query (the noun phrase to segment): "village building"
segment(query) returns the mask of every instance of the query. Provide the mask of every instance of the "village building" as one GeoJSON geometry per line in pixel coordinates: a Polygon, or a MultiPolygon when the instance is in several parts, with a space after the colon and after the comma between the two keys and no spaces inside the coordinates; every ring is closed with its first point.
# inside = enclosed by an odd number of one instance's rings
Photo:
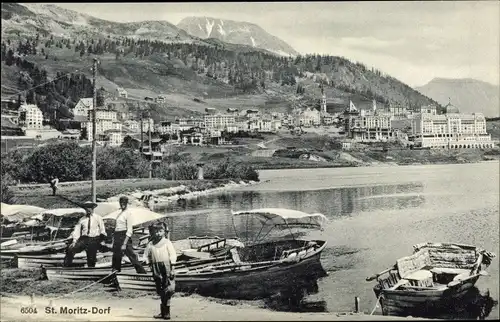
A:
{"type": "Polygon", "coordinates": [[[75,106],[72,111],[74,117],[86,117],[88,116],[88,112],[93,109],[93,98],[81,98],[75,106]]]}
{"type": "Polygon", "coordinates": [[[34,104],[22,104],[19,109],[19,126],[24,129],[28,130],[39,129],[43,129],[43,112],[34,104]]]}
{"type": "Polygon", "coordinates": [[[128,98],[128,92],[122,88],[120,87],[119,86],[116,90],[117,94],[118,97],[123,98],[128,98]]]}
{"type": "Polygon", "coordinates": [[[460,114],[458,109],[450,103],[445,108],[446,114],[422,113],[414,118],[411,123],[412,130],[409,139],[414,142],[414,147],[442,149],[483,148],[494,148],[494,143],[486,130],[486,120],[483,114],[479,113],[467,114],[460,114]]]}
{"type": "Polygon", "coordinates": [[[224,114],[219,113],[215,114],[206,114],[204,117],[204,126],[208,129],[214,129],[226,131],[232,131],[236,132],[238,128],[235,119],[235,115],[229,114],[224,114]]]}
{"type": "Polygon", "coordinates": [[[304,127],[319,126],[321,123],[320,112],[317,110],[313,108],[308,107],[306,110],[300,112],[298,116],[298,121],[299,125],[304,127]]]}
{"type": "Polygon", "coordinates": [[[161,94],[157,96],[155,100],[158,103],[165,103],[166,101],[166,97],[165,95],[161,95],[161,94]]]}
{"type": "Polygon", "coordinates": [[[350,101],[349,108],[344,112],[345,128],[346,137],[357,142],[369,142],[386,141],[394,139],[393,131],[391,127],[391,120],[392,116],[388,113],[377,109],[376,102],[374,101],[371,110],[364,110],[358,111],[354,104],[350,101]]]}

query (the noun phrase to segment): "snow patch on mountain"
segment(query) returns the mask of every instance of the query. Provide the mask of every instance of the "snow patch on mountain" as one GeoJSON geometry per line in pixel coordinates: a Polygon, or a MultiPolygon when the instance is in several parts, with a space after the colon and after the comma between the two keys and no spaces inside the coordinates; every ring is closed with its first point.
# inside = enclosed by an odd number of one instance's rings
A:
{"type": "Polygon", "coordinates": [[[215,21],[210,22],[207,17],[206,22],[206,27],[207,33],[207,37],[211,37],[210,36],[212,32],[213,27],[215,23],[215,21]]]}
{"type": "Polygon", "coordinates": [[[253,47],[256,47],[256,43],[253,37],[251,35],[250,37],[252,44],[253,47]]]}
{"type": "Polygon", "coordinates": [[[226,35],[226,33],[224,29],[223,28],[223,22],[222,24],[218,24],[218,30],[221,35],[226,35]]]}

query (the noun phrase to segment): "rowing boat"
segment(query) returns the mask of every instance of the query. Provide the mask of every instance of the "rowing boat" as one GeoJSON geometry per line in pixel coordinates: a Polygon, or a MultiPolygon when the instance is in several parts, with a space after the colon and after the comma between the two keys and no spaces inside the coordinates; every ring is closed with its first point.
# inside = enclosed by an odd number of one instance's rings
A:
{"type": "MultiPolygon", "coordinates": [[[[256,238],[242,247],[235,247],[228,249],[226,254],[228,261],[215,263],[197,268],[175,269],[175,280],[176,290],[182,292],[194,292],[204,295],[238,299],[252,299],[268,297],[274,294],[279,290],[302,289],[326,274],[321,265],[320,258],[322,252],[326,246],[326,242],[319,240],[300,240],[296,239],[262,240],[256,238]]],[[[265,236],[274,228],[289,230],[294,227],[319,229],[326,220],[323,214],[309,214],[294,210],[275,208],[265,208],[246,211],[234,212],[233,216],[252,216],[262,223],[262,227],[271,227],[265,236]]],[[[154,292],[155,288],[152,276],[148,275],[137,274],[130,270],[123,270],[115,276],[122,291],[127,289],[154,292]]],[[[264,230],[260,229],[259,234],[264,230]]]]}
{"type": "Polygon", "coordinates": [[[481,276],[487,275],[485,270],[496,255],[473,246],[450,243],[423,243],[414,246],[414,254],[398,259],[395,265],[366,279],[370,281],[376,279],[378,283],[373,288],[381,306],[383,315],[427,317],[427,318],[438,317],[447,311],[459,310],[458,306],[463,306],[469,292],[481,276]]]}

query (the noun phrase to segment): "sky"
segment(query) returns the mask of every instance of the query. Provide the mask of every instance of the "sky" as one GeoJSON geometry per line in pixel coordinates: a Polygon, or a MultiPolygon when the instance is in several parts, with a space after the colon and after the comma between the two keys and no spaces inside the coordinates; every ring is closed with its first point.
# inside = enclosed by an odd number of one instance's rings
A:
{"type": "Polygon", "coordinates": [[[395,1],[381,2],[369,1],[364,2],[263,2],[197,3],[193,2],[179,3],[58,3],[58,6],[108,20],[123,22],[150,20],[165,20],[174,24],[189,16],[201,16],[255,23],[270,33],[282,39],[302,54],[312,53],[342,56],[380,70],[403,81],[412,87],[424,85],[434,78],[472,78],[499,85],[500,55],[500,1],[395,1]]]}

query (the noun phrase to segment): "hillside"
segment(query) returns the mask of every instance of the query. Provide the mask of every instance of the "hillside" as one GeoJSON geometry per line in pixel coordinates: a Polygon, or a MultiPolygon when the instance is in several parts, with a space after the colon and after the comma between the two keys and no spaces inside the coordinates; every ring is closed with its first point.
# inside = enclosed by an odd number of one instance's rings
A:
{"type": "Polygon", "coordinates": [[[467,113],[480,112],[489,117],[495,117],[500,115],[500,88],[489,83],[473,79],[453,79],[435,78],[427,84],[421,87],[416,88],[421,93],[434,99],[443,105],[446,105],[450,98],[452,104],[459,108],[460,112],[467,113]]]}
{"type": "Polygon", "coordinates": [[[273,53],[284,56],[295,56],[299,53],[294,50],[291,46],[284,41],[268,33],[258,25],[250,23],[223,19],[219,19],[208,17],[186,17],[176,25],[192,35],[203,39],[214,38],[229,43],[245,45],[267,50],[273,53]]]}
{"type": "Polygon", "coordinates": [[[435,102],[394,78],[358,63],[354,63],[343,57],[311,55],[289,58],[273,55],[261,49],[246,45],[231,44],[217,39],[203,40],[187,34],[166,22],[117,23],[98,19],[49,5],[30,4],[26,6],[12,4],[2,4],[2,98],[32,87],[66,73],[74,73],[61,83],[39,86],[34,93],[27,92],[28,101],[36,101],[47,115],[53,115],[54,106],[64,114],[77,102],[78,98],[88,94],[84,85],[90,80],[92,57],[100,59],[97,86],[103,89],[106,97],[115,96],[117,86],[128,90],[129,99],[119,101],[124,110],[141,107],[154,109],[155,118],[162,119],[172,116],[199,114],[207,107],[214,107],[223,110],[229,107],[286,111],[299,106],[318,106],[322,86],[328,97],[347,107],[350,99],[357,104],[370,104],[373,98],[381,104],[399,104],[410,108],[435,102]],[[159,94],[167,94],[166,104],[156,104],[145,102],[144,97],[155,97],[159,94]],[[159,41],[163,29],[167,36],[159,41]],[[80,79],[79,75],[85,75],[86,79],[80,79]],[[298,95],[298,87],[303,88],[298,95]]]}

